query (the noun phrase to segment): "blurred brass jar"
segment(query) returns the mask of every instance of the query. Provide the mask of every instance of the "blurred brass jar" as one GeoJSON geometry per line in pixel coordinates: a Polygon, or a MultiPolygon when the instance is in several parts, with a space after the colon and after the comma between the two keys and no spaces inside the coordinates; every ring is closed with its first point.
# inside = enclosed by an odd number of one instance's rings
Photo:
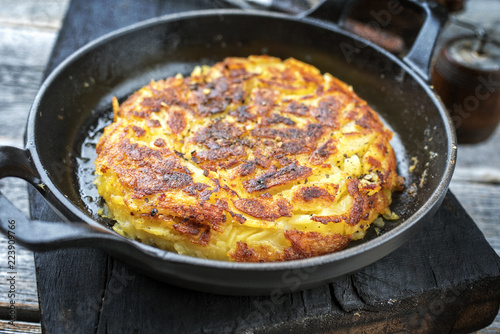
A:
{"type": "Polygon", "coordinates": [[[484,35],[482,39],[475,35],[456,37],[445,44],[437,56],[432,73],[431,81],[450,113],[457,132],[458,142],[463,143],[478,143],[485,140],[491,136],[500,121],[500,46],[497,41],[490,40],[484,35]]]}

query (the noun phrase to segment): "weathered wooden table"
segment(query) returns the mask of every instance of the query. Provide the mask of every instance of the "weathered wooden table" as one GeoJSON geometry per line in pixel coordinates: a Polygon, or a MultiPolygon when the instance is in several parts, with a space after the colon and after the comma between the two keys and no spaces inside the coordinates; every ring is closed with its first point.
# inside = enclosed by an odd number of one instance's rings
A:
{"type": "MultiPolygon", "coordinates": [[[[295,332],[338,330],[355,332],[363,329],[380,332],[391,329],[411,332],[433,330],[440,332],[455,330],[471,331],[486,326],[493,320],[484,316],[494,314],[498,304],[498,282],[500,263],[495,253],[500,255],[500,127],[492,139],[479,145],[460,145],[456,172],[451,187],[452,194],[448,195],[434,222],[400,250],[356,274],[323,287],[290,295],[280,303],[274,304],[265,298],[221,297],[178,289],[143,276],[97,250],[81,249],[36,254],[17,248],[17,269],[15,289],[16,315],[15,326],[9,325],[10,284],[7,280],[7,241],[2,236],[0,250],[4,256],[0,264],[0,332],[7,332],[66,332],[70,333],[83,332],[203,332],[218,333],[233,330],[295,332]],[[415,256],[409,272],[393,269],[400,267],[409,253],[415,256]],[[38,273],[38,288],[35,282],[35,261],[38,273]],[[461,249],[457,245],[459,241],[466,242],[461,249]],[[494,250],[484,241],[483,234],[494,250]],[[463,210],[462,205],[475,223],[463,210]]],[[[137,3],[126,1],[105,1],[97,8],[94,1],[36,1],[20,0],[16,2],[0,1],[0,133],[0,145],[22,146],[22,137],[29,107],[47,68],[51,70],[69,51],[95,36],[123,25],[164,13],[176,8],[154,1],[137,3]],[[51,51],[68,8],[69,14],[52,56],[51,51]],[[100,17],[101,21],[85,21],[92,16],[100,17]]],[[[25,183],[8,178],[0,182],[0,190],[28,215],[30,204],[33,216],[51,219],[50,210],[32,193],[28,196],[25,183]]],[[[500,2],[493,0],[470,1],[464,15],[470,20],[499,26],[500,2]]],[[[500,331],[500,316],[481,333],[500,331]]],[[[450,26],[443,35],[444,39],[460,31],[450,26]]],[[[184,10],[190,10],[198,1],[184,2],[184,10]]],[[[217,5],[218,1],[207,1],[207,7],[217,5]]]]}

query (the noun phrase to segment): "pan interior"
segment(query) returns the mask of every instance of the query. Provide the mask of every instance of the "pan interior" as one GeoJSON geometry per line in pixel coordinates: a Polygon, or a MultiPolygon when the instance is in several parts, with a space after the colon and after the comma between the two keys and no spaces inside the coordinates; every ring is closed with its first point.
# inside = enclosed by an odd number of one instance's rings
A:
{"type": "MultiPolygon", "coordinates": [[[[247,56],[253,54],[266,54],[283,58],[293,57],[316,66],[323,72],[328,72],[353,86],[355,92],[378,112],[395,134],[392,144],[396,151],[400,174],[406,179],[404,192],[395,195],[392,208],[402,218],[385,226],[387,231],[405,221],[424,205],[438,187],[446,170],[448,141],[443,118],[439,113],[435,101],[421,85],[397,62],[384,52],[366,45],[335,29],[308,21],[278,16],[247,14],[207,15],[182,16],[143,25],[100,41],[81,51],[56,71],[40,100],[33,129],[39,158],[46,169],[50,182],[76,206],[76,217],[86,220],[93,219],[105,225],[106,221],[97,214],[100,202],[93,183],[93,164],[95,146],[103,127],[111,121],[111,97],[116,96],[120,101],[153,79],[160,79],[180,73],[188,75],[194,66],[202,64],[211,65],[229,56],[247,56]]],[[[350,247],[376,237],[373,232],[362,241],[353,243],[350,247]]]]}

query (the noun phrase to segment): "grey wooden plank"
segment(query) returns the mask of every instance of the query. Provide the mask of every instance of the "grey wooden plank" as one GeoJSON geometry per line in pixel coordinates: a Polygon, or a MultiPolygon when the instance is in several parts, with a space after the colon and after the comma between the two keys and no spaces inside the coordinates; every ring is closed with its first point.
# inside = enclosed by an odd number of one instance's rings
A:
{"type": "Polygon", "coordinates": [[[464,167],[456,169],[453,178],[453,183],[466,182],[480,183],[489,184],[500,184],[500,168],[484,167],[479,167],[475,166],[473,167],[464,167]]]}
{"type": "Polygon", "coordinates": [[[500,313],[499,313],[491,325],[487,327],[476,332],[476,334],[496,334],[500,333],[500,313]]]}
{"type": "Polygon", "coordinates": [[[13,324],[8,321],[4,320],[0,320],[0,333],[5,334],[13,334],[17,333],[28,334],[37,334],[42,332],[41,327],[39,323],[23,322],[17,322],[17,321],[13,324]]]}
{"type": "Polygon", "coordinates": [[[25,181],[15,178],[4,178],[0,183],[0,192],[6,195],[8,199],[18,207],[24,214],[28,215],[29,213],[28,207],[29,207],[28,203],[27,192],[27,184],[25,181]]]}
{"type": "MultiPolygon", "coordinates": [[[[489,169],[494,170],[497,174],[500,170],[500,125],[493,135],[487,141],[474,145],[459,145],[458,150],[457,164],[456,167],[458,174],[463,181],[465,173],[460,173],[461,170],[468,171],[466,170],[483,169],[489,169]]],[[[477,178],[477,175],[472,174],[468,181],[479,182],[482,180],[477,178]]],[[[490,182],[487,179],[486,182],[490,182]]]]}
{"type": "MultiPolygon", "coordinates": [[[[16,315],[18,319],[34,321],[39,321],[39,316],[38,297],[33,253],[23,247],[14,244],[15,248],[15,268],[13,276],[15,277],[14,285],[15,289],[11,289],[11,282],[6,279],[12,275],[6,273],[13,272],[10,268],[7,259],[8,245],[8,239],[2,235],[0,238],[0,254],[6,255],[0,263],[0,270],[3,274],[5,279],[0,279],[0,318],[8,319],[8,309],[11,300],[15,302],[16,308],[16,315]],[[8,298],[10,294],[13,298],[8,298]]],[[[27,185],[24,181],[12,178],[6,178],[0,184],[0,192],[7,194],[9,199],[14,203],[27,215],[28,209],[27,185]]]]}
{"type": "Polygon", "coordinates": [[[17,144],[21,144],[27,117],[31,104],[41,82],[43,73],[64,14],[68,1],[62,0],[43,1],[31,0],[15,1],[1,0],[0,5],[0,34],[2,38],[0,44],[0,99],[0,124],[4,125],[0,130],[0,139],[4,142],[13,142],[17,144]]]}
{"type": "Polygon", "coordinates": [[[14,140],[20,144],[23,136],[28,114],[33,100],[41,83],[43,72],[56,36],[56,31],[34,31],[21,28],[0,28],[0,34],[2,38],[0,45],[0,92],[0,124],[4,125],[0,128],[0,138],[14,140]]]}
{"type": "Polygon", "coordinates": [[[467,182],[453,182],[450,188],[462,204],[465,209],[474,220],[490,244],[500,256],[500,185],[496,185],[467,182]]]}
{"type": "Polygon", "coordinates": [[[61,20],[67,8],[68,0],[46,0],[42,1],[38,0],[24,0],[20,1],[0,0],[0,25],[5,26],[24,26],[39,30],[56,30],[60,28],[61,24],[61,20]]]}
{"type": "MultiPolygon", "coordinates": [[[[23,146],[23,138],[28,112],[42,79],[43,73],[60,25],[62,18],[67,6],[68,1],[26,1],[2,1],[0,3],[0,79],[0,125],[0,145],[23,146]]],[[[39,311],[34,259],[33,253],[20,246],[16,248],[15,300],[17,320],[39,321],[39,311]]],[[[0,191],[8,197],[24,214],[28,215],[29,211],[27,188],[26,182],[12,178],[0,180],[0,191]]],[[[41,333],[40,324],[26,323],[16,321],[14,326],[10,326],[6,321],[0,321],[0,333],[41,333]]],[[[3,278],[0,282],[0,317],[8,320],[8,314],[10,283],[3,278]]],[[[7,238],[0,236],[0,254],[7,254],[8,247],[7,238]]],[[[9,270],[7,261],[0,261],[0,271],[5,275],[9,270]]]]}
{"type": "MultiPolygon", "coordinates": [[[[3,37],[0,47],[0,89],[3,93],[0,97],[0,124],[2,124],[0,135],[1,144],[13,145],[18,147],[22,147],[22,138],[30,105],[39,86],[45,62],[49,53],[42,50],[50,48],[48,43],[54,39],[55,32],[47,33],[29,32],[23,29],[1,28],[0,33],[3,37]],[[37,39],[37,43],[32,43],[40,50],[39,57],[30,48],[29,41],[33,39],[37,39]]],[[[33,253],[25,248],[16,246],[16,278],[15,285],[16,289],[15,298],[17,314],[18,319],[38,321],[39,317],[38,298],[33,253]]],[[[8,178],[0,181],[0,190],[27,215],[28,213],[28,200],[26,182],[16,179],[8,178]]],[[[9,282],[5,280],[0,280],[0,294],[6,297],[11,290],[9,282]]],[[[11,301],[3,297],[0,302],[0,316],[6,318],[8,309],[6,304],[11,301]]],[[[8,246],[6,237],[0,236],[0,249],[3,254],[7,254],[8,246]]],[[[0,270],[4,273],[9,272],[7,261],[0,261],[0,270]]]]}

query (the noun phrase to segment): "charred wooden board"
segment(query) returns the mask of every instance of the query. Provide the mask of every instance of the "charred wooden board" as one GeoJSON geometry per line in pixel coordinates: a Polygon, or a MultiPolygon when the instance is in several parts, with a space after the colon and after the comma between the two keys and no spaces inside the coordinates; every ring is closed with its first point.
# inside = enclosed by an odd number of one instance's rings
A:
{"type": "MultiPolygon", "coordinates": [[[[66,330],[88,332],[93,330],[115,332],[132,332],[136,329],[147,332],[159,332],[167,326],[172,333],[251,331],[275,333],[288,332],[304,333],[321,332],[334,328],[342,332],[371,331],[397,332],[412,329],[425,332],[470,332],[487,326],[496,316],[500,301],[500,259],[485,240],[482,234],[452,194],[448,193],[442,206],[436,215],[415,238],[388,256],[356,273],[319,287],[307,291],[283,294],[279,291],[268,297],[236,297],[215,295],[177,288],[145,276],[97,250],[77,249],[37,253],[35,258],[38,277],[42,327],[50,332],[60,332],[66,330]]],[[[39,208],[46,204],[35,194],[32,201],[32,209],[37,219],[58,219],[52,212],[39,208]]],[[[291,272],[287,279],[300,280],[307,272],[291,272]]]]}

